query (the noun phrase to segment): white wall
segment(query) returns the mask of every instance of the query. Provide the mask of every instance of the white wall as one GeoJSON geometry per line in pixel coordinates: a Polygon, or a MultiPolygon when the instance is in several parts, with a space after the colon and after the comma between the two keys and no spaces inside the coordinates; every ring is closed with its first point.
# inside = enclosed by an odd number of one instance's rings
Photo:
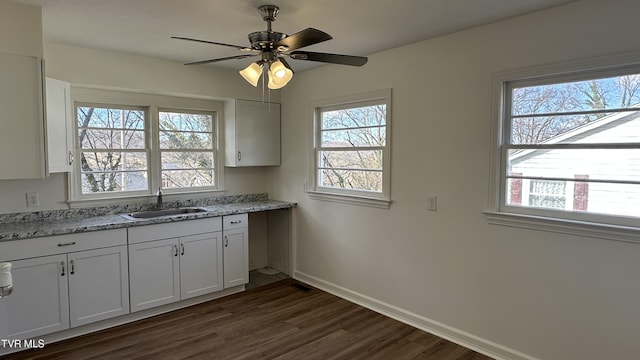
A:
{"type": "Polygon", "coordinates": [[[575,359],[631,359],[640,354],[640,313],[637,308],[640,303],[640,245],[538,231],[490,225],[482,213],[487,206],[489,183],[492,73],[505,70],[640,49],[636,26],[640,3],[634,0],[583,0],[557,8],[375,54],[362,69],[331,65],[300,73],[283,91],[283,165],[271,172],[269,187],[272,197],[299,202],[295,218],[296,276],[408,319],[424,327],[436,329],[478,347],[508,358],[575,359]],[[312,200],[301,190],[308,177],[307,160],[311,120],[308,107],[311,100],[370,91],[392,87],[392,208],[385,210],[312,200]],[[438,194],[438,212],[427,211],[427,194],[438,194]]]}
{"type": "MultiPolygon", "coordinates": [[[[103,50],[83,48],[47,42],[44,46],[44,54],[47,76],[71,82],[73,86],[78,85],[130,90],[180,96],[190,96],[220,99],[236,98],[258,100],[262,99],[262,91],[247,84],[235,71],[204,66],[185,66],[180,63],[103,50]]],[[[0,213],[62,209],[67,208],[67,175],[53,173],[49,179],[34,180],[0,181],[0,213]],[[39,192],[41,206],[36,208],[26,208],[26,192],[39,192]]],[[[266,168],[233,169],[225,168],[225,188],[228,194],[254,193],[267,192],[266,168]]],[[[280,97],[279,90],[271,93],[271,101],[279,101],[280,97]]]]}

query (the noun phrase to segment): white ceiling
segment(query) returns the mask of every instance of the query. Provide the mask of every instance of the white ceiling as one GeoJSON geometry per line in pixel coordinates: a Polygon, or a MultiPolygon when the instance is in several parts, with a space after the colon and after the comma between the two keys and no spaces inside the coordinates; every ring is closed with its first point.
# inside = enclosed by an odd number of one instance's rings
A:
{"type": "MultiPolygon", "coordinates": [[[[172,39],[169,36],[184,36],[237,45],[248,46],[247,34],[267,28],[256,8],[260,5],[272,2],[270,0],[17,0],[23,3],[38,5],[43,8],[44,41],[112,50],[186,62],[241,54],[232,48],[172,39]]],[[[366,56],[384,50],[574,1],[570,0],[312,0],[272,0],[281,9],[272,30],[290,34],[311,26],[333,35],[333,40],[304,48],[304,50],[366,56]]],[[[240,69],[249,64],[251,59],[225,61],[209,65],[240,69]]],[[[298,72],[321,64],[307,61],[291,60],[290,64],[298,72]]]]}

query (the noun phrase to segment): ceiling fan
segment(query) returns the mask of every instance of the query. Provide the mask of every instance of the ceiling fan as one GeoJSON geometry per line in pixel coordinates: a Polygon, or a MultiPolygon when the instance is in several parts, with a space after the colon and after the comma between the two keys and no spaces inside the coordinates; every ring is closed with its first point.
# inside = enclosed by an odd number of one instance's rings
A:
{"type": "Polygon", "coordinates": [[[276,18],[280,8],[274,5],[262,5],[258,9],[263,19],[267,24],[267,30],[254,32],[247,35],[251,46],[242,46],[184,37],[174,36],[171,38],[231,47],[246,53],[245,54],[186,63],[185,65],[205,64],[233,59],[239,59],[260,56],[260,59],[239,72],[251,85],[256,86],[264,70],[265,63],[267,65],[269,80],[268,85],[269,89],[278,89],[283,87],[293,78],[293,71],[284,57],[289,57],[293,59],[356,66],[361,66],[367,63],[367,57],[327,53],[300,51],[298,49],[332,39],[330,35],[318,29],[308,28],[291,35],[272,31],[272,23],[276,18]]]}

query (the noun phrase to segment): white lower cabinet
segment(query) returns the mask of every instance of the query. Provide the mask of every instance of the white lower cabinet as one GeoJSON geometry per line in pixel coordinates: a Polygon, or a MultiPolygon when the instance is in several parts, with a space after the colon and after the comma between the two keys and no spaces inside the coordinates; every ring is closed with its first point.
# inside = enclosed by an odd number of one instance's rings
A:
{"type": "Polygon", "coordinates": [[[129,228],[129,259],[131,311],[134,312],[218,291],[223,289],[222,228],[221,218],[210,218],[206,219],[194,220],[129,228]]]}
{"type": "Polygon", "coordinates": [[[119,246],[67,254],[68,267],[70,323],[71,327],[78,326],[122,315],[129,313],[128,272],[127,246],[119,246]]]}
{"type": "Polygon", "coordinates": [[[238,214],[236,215],[224,216],[223,225],[223,234],[224,272],[224,288],[228,288],[244,284],[249,282],[248,245],[248,214],[238,214]]]}
{"type": "Polygon", "coordinates": [[[122,315],[129,313],[128,274],[126,236],[125,230],[109,230],[107,231],[13,241],[0,244],[0,261],[9,261],[13,263],[12,272],[14,289],[11,295],[0,300],[0,339],[26,339],[122,315]],[[119,244],[123,245],[87,250],[81,250],[93,247],[95,243],[101,243],[106,246],[119,244]],[[41,256],[25,259],[25,253],[47,256],[41,256]]]}
{"type": "Polygon", "coordinates": [[[14,288],[11,295],[0,300],[0,339],[26,339],[62,330],[69,329],[69,310],[68,285],[66,268],[66,254],[12,261],[12,273],[14,288]]]}

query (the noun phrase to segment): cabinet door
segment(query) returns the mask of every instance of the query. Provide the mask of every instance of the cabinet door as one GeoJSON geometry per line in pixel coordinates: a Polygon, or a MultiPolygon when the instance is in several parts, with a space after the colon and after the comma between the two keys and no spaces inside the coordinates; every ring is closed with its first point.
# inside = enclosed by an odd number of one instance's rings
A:
{"type": "Polygon", "coordinates": [[[221,240],[222,232],[214,232],[189,236],[181,238],[180,247],[180,274],[181,298],[185,299],[221,290],[223,289],[223,264],[221,240]]]}
{"type": "Polygon", "coordinates": [[[70,316],[71,327],[78,326],[102,320],[129,313],[128,269],[127,260],[127,246],[117,246],[68,254],[69,286],[70,316]]]}
{"type": "Polygon", "coordinates": [[[69,327],[68,281],[67,283],[68,270],[66,264],[67,259],[66,255],[55,255],[12,262],[13,291],[10,296],[0,299],[0,339],[26,339],[70,328],[69,327]]]}
{"type": "Polygon", "coordinates": [[[227,288],[244,284],[249,281],[248,250],[248,228],[239,228],[231,230],[225,230],[223,242],[224,264],[224,287],[227,288]]]}
{"type": "Polygon", "coordinates": [[[43,104],[44,83],[41,59],[36,57],[4,53],[0,52],[0,106],[0,122],[2,126],[2,132],[0,132],[0,151],[3,155],[0,159],[0,179],[16,179],[45,178],[47,174],[45,149],[45,130],[43,104]]]}
{"type": "Polygon", "coordinates": [[[129,268],[130,290],[130,303],[132,312],[146,309],[178,301],[180,298],[178,238],[146,242],[129,245],[129,268]]]}
{"type": "Polygon", "coordinates": [[[49,172],[53,173],[60,172],[69,172],[72,168],[73,153],[72,118],[73,120],[70,92],[70,83],[50,78],[46,78],[46,111],[47,115],[46,119],[47,127],[47,153],[49,164],[49,172]]]}
{"type": "Polygon", "coordinates": [[[236,119],[237,166],[261,166],[280,165],[280,104],[276,103],[267,103],[252,101],[245,101],[237,100],[236,119]]]}

